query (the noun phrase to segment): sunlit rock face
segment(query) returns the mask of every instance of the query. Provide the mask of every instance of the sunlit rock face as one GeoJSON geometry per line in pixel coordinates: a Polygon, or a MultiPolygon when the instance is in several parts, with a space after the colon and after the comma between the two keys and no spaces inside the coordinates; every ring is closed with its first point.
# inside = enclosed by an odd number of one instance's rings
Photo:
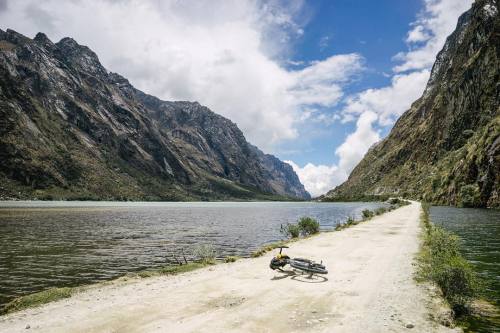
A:
{"type": "Polygon", "coordinates": [[[196,102],[163,101],[137,90],[122,76],[106,71],[93,51],[70,38],[54,43],[40,32],[33,40],[12,30],[0,31],[0,198],[146,200],[276,199],[273,195],[307,199],[309,195],[290,166],[250,145],[235,124],[196,102]]]}
{"type": "Polygon", "coordinates": [[[388,137],[371,149],[353,171],[347,181],[325,195],[325,200],[337,200],[341,198],[353,198],[376,194],[396,194],[438,203],[465,206],[500,207],[499,187],[500,179],[500,78],[499,71],[500,25],[498,2],[491,0],[477,0],[471,9],[460,17],[456,29],[448,38],[442,50],[437,57],[425,92],[397,122],[388,137]]]}

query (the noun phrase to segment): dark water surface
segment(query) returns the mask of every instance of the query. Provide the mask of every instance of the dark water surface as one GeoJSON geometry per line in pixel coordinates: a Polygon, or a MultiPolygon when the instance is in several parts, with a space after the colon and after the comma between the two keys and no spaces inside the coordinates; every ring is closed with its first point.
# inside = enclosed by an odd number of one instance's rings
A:
{"type": "Polygon", "coordinates": [[[0,306],[14,297],[53,287],[72,286],[90,283],[113,278],[132,271],[164,265],[180,254],[183,249],[188,256],[198,244],[214,244],[219,256],[234,255],[246,256],[263,244],[281,239],[279,232],[280,224],[296,222],[300,216],[313,216],[320,222],[322,230],[332,228],[339,222],[345,221],[348,216],[360,216],[363,209],[374,209],[385,204],[377,203],[293,203],[289,202],[213,203],[137,203],[103,202],[0,202],[0,306]]]}
{"type": "MultiPolygon", "coordinates": [[[[500,210],[445,207],[431,207],[430,212],[431,221],[435,224],[443,227],[453,232],[461,238],[462,242],[461,250],[465,258],[471,262],[478,273],[486,284],[485,297],[499,308],[500,306],[500,210]]],[[[475,332],[500,332],[499,322],[493,323],[487,320],[479,320],[471,323],[472,328],[475,332]]]]}

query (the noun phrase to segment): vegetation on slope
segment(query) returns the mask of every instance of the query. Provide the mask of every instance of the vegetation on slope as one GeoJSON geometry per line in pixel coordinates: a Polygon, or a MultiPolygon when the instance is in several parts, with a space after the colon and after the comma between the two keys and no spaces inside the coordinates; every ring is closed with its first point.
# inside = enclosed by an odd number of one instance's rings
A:
{"type": "Polygon", "coordinates": [[[397,121],[388,137],[371,148],[350,175],[347,181],[328,193],[322,200],[329,201],[349,200],[382,195],[393,195],[441,204],[448,204],[467,207],[500,207],[500,90],[498,84],[500,80],[500,24],[498,2],[491,0],[477,0],[469,11],[460,17],[456,30],[449,36],[443,49],[438,55],[424,94],[397,121]]]}
{"type": "Polygon", "coordinates": [[[265,200],[269,198],[310,198],[291,166],[249,144],[237,125],[196,102],[163,101],[139,91],[120,75],[108,72],[101,64],[96,54],[86,47],[67,37],[54,44],[41,32],[32,40],[12,30],[0,31],[0,199],[81,200],[153,200],[170,201],[193,200],[265,200]]]}

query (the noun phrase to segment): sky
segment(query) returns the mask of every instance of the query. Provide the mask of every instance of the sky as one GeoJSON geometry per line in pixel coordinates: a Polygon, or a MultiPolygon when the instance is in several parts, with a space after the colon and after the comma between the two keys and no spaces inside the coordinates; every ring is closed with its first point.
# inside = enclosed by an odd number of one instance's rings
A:
{"type": "Polygon", "coordinates": [[[120,73],[139,89],[165,100],[182,100],[197,101],[236,123],[250,142],[292,165],[306,189],[314,196],[322,194],[342,183],[371,146],[385,137],[397,119],[423,92],[435,58],[450,33],[454,30],[459,15],[471,7],[472,0],[212,0],[11,0],[0,0],[0,29],[10,28],[31,37],[41,31],[54,41],[68,36],[95,51],[103,65],[110,71],[120,73]]]}

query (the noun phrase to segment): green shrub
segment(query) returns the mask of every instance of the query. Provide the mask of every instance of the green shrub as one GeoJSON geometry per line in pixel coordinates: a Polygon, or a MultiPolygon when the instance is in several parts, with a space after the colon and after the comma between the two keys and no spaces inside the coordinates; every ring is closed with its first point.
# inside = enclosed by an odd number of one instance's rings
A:
{"type": "Polygon", "coordinates": [[[349,216],[346,221],[346,225],[349,226],[354,225],[352,224],[356,224],[356,221],[354,217],[350,216],[349,216]]]}
{"type": "Polygon", "coordinates": [[[392,205],[398,205],[400,203],[400,199],[398,198],[392,198],[388,200],[388,203],[392,205]]]}
{"type": "Polygon", "coordinates": [[[320,228],[320,224],[319,223],[316,219],[309,217],[301,217],[298,223],[298,226],[302,235],[306,236],[314,234],[319,233],[320,228]]]}
{"type": "Polygon", "coordinates": [[[376,209],[374,213],[376,214],[374,215],[381,215],[385,213],[386,211],[387,213],[387,208],[383,207],[380,207],[376,209]]]}
{"type": "Polygon", "coordinates": [[[471,185],[470,183],[470,185],[466,185],[462,186],[460,190],[460,194],[459,205],[462,207],[475,207],[479,205],[480,201],[480,192],[479,187],[475,184],[471,185]]]}
{"type": "Polygon", "coordinates": [[[440,263],[438,266],[434,265],[431,269],[432,278],[440,287],[444,296],[454,311],[457,316],[468,312],[471,300],[478,294],[479,288],[479,283],[476,275],[468,261],[467,261],[462,257],[451,257],[445,262],[440,263]]]}
{"type": "Polygon", "coordinates": [[[215,262],[216,256],[216,252],[215,247],[211,244],[203,244],[194,249],[194,253],[195,257],[197,257],[200,262],[204,264],[214,264],[215,262]]]}
{"type": "Polygon", "coordinates": [[[366,209],[362,211],[363,220],[364,219],[369,219],[373,217],[374,216],[374,212],[368,209],[366,209]]]}
{"type": "Polygon", "coordinates": [[[298,238],[300,234],[301,229],[300,229],[299,225],[295,224],[291,224],[287,223],[288,224],[281,225],[280,228],[280,233],[282,233],[285,237],[290,238],[298,238]]]}
{"type": "Polygon", "coordinates": [[[386,202],[390,204],[389,211],[407,205],[411,204],[411,202],[410,201],[398,198],[391,198],[386,202]]]}
{"type": "Polygon", "coordinates": [[[428,239],[428,244],[430,245],[429,250],[432,260],[437,263],[445,262],[448,258],[455,257],[460,255],[459,248],[459,241],[458,237],[441,228],[442,227],[431,226],[431,227],[428,239]]]}

